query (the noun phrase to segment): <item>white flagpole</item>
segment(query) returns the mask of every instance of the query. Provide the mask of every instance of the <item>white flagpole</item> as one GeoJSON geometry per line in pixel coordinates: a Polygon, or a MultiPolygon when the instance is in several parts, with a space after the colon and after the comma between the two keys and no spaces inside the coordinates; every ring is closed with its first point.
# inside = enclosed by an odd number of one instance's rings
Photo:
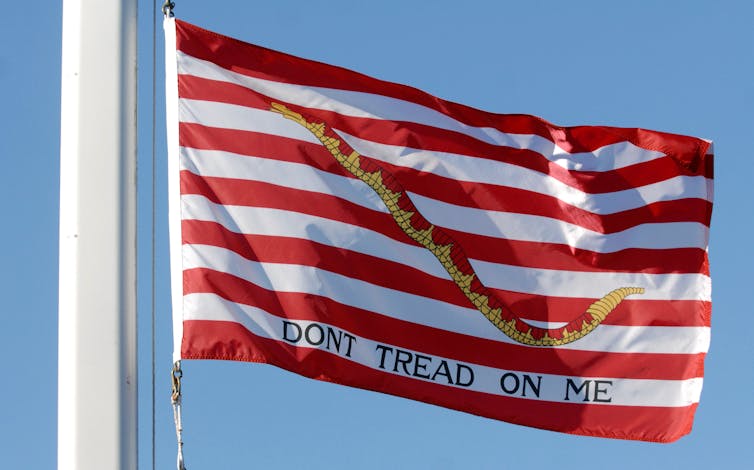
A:
{"type": "Polygon", "coordinates": [[[136,273],[135,267],[136,155],[136,45],[137,15],[136,0],[99,1],[89,0],[65,0],[63,6],[62,63],[59,300],[58,433],[58,468],[74,470],[135,469],[137,464],[136,273]]]}

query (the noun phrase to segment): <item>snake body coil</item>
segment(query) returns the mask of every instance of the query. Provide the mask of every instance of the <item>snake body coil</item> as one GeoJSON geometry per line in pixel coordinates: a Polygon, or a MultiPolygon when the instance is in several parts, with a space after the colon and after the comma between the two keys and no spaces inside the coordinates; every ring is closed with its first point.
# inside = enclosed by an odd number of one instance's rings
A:
{"type": "Polygon", "coordinates": [[[303,126],[317,138],[345,170],[365,183],[378,194],[395,221],[409,237],[431,252],[439,261],[470,302],[494,325],[507,336],[520,343],[533,346],[558,346],[568,344],[585,336],[595,329],[628,295],[644,293],[644,289],[640,287],[622,287],[614,290],[590,305],[585,312],[561,328],[546,329],[528,324],[504,305],[502,301],[488,288],[481,283],[460,245],[442,229],[435,226],[422,216],[405,191],[392,174],[372,159],[359,154],[346,143],[324,122],[318,122],[277,103],[271,103],[271,110],[303,126]]]}

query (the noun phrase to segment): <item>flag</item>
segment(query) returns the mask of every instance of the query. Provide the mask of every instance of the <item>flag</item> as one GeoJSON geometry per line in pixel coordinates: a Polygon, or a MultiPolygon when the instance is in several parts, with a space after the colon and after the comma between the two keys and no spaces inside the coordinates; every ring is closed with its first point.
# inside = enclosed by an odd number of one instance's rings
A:
{"type": "Polygon", "coordinates": [[[711,290],[707,250],[712,201],[712,147],[707,140],[641,129],[598,126],[559,127],[535,116],[496,114],[446,101],[416,89],[238,41],[177,20],[166,21],[170,173],[171,258],[176,359],[219,359],[268,363],[311,378],[387,393],[522,425],[582,435],[662,442],[674,441],[690,431],[702,389],[703,363],[710,339],[711,290]]]}

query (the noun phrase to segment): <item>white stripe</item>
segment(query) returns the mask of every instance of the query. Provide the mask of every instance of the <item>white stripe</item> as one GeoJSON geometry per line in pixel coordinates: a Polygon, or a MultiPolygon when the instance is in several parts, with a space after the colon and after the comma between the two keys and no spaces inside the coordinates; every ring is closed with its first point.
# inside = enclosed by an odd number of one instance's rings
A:
{"type": "Polygon", "coordinates": [[[512,187],[555,197],[568,204],[596,214],[610,214],[644,206],[655,202],[694,198],[710,200],[707,186],[709,181],[704,176],[678,176],[662,181],[629,189],[604,193],[587,193],[542,173],[515,165],[481,158],[470,158],[463,155],[382,144],[358,138],[342,131],[337,133],[355,150],[362,154],[394,165],[435,174],[456,180],[512,187]]]}
{"type": "MultiPolygon", "coordinates": [[[[275,209],[214,204],[201,195],[183,195],[183,219],[217,222],[232,232],[254,235],[300,238],[381,258],[417,269],[437,278],[450,280],[449,276],[437,259],[426,249],[407,243],[402,243],[372,230],[333,220],[306,214],[275,209]]],[[[710,300],[711,285],[709,277],[702,274],[660,274],[613,272],[584,272],[522,267],[470,259],[481,281],[490,288],[540,295],[574,298],[600,298],[615,288],[636,286],[645,288],[645,293],[639,298],[649,300],[710,300]]]]}
{"type": "MultiPolygon", "coordinates": [[[[344,304],[402,320],[491,340],[514,343],[511,339],[501,333],[475,309],[456,306],[444,302],[386,288],[313,267],[278,263],[261,263],[248,260],[231,251],[218,247],[203,245],[183,245],[183,269],[204,268],[231,274],[266,289],[278,292],[292,292],[323,296],[344,304]]],[[[709,327],[665,327],[600,325],[597,331],[563,347],[569,349],[610,352],[692,354],[707,351],[709,342],[709,327]]]]}
{"type": "MultiPolygon", "coordinates": [[[[392,344],[380,343],[327,324],[316,322],[319,327],[309,331],[311,342],[301,339],[296,341],[298,335],[290,325],[286,335],[283,319],[258,308],[233,303],[211,294],[191,294],[186,296],[186,320],[226,321],[239,323],[256,336],[278,341],[282,341],[304,348],[319,349],[382,372],[405,376],[428,382],[432,380],[414,376],[410,369],[394,368],[394,354],[385,348],[397,349],[392,344]],[[323,341],[318,346],[320,332],[327,331],[328,327],[333,329],[336,335],[338,331],[350,334],[353,339],[346,342],[342,339],[338,349],[334,344],[323,341]]],[[[565,400],[567,379],[571,379],[578,387],[584,380],[603,381],[603,399],[609,396],[611,402],[599,404],[610,406],[631,406],[676,407],[688,406],[699,401],[703,380],[699,378],[680,380],[637,379],[604,377],[585,377],[581,378],[549,374],[533,373],[533,378],[539,386],[539,397],[530,389],[525,399],[564,403],[583,402],[582,396],[569,389],[569,401],[565,400]]],[[[473,383],[464,387],[441,379],[433,382],[447,386],[504,396],[511,396],[503,391],[500,377],[509,372],[528,372],[504,370],[472,363],[460,362],[473,371],[473,383]]],[[[457,361],[446,357],[428,355],[430,375],[443,359],[454,369],[457,361]]],[[[303,332],[315,322],[301,320],[289,321],[299,326],[303,332]]],[[[413,354],[426,354],[419,351],[400,348],[413,354]]],[[[508,389],[513,390],[513,380],[509,378],[508,389]]],[[[512,396],[521,398],[520,393],[512,396]]]]}
{"type": "MultiPolygon", "coordinates": [[[[396,165],[463,181],[513,187],[552,196],[570,205],[597,214],[609,214],[641,207],[655,202],[695,198],[712,201],[709,189],[712,181],[702,176],[679,176],[651,184],[630,189],[605,193],[587,193],[542,173],[519,166],[487,159],[442,152],[421,150],[378,143],[354,137],[342,131],[338,131],[345,141],[361,154],[396,165]]],[[[321,145],[313,135],[301,126],[270,111],[217,102],[181,99],[182,121],[212,127],[251,131],[291,138],[321,145]]]]}
{"type": "Polygon", "coordinates": [[[349,200],[355,204],[388,214],[388,210],[376,192],[360,180],[343,176],[320,170],[309,165],[250,156],[245,156],[228,152],[181,147],[180,169],[205,177],[214,177],[263,182],[293,189],[331,195],[349,200]]]}
{"type": "Polygon", "coordinates": [[[561,244],[601,253],[611,253],[630,248],[654,249],[689,248],[705,249],[708,244],[708,227],[701,223],[687,222],[648,223],[635,226],[619,232],[604,234],[573,224],[552,218],[543,216],[477,209],[452,204],[435,200],[409,192],[409,196],[421,214],[432,223],[438,226],[463,232],[511,240],[532,241],[561,244]]]}
{"type": "Polygon", "coordinates": [[[354,91],[296,85],[251,77],[226,70],[213,63],[192,57],[179,51],[179,73],[242,85],[270,97],[309,108],[331,111],[347,116],[399,121],[408,121],[461,133],[487,143],[538,152],[554,163],[569,170],[588,171],[608,171],[663,157],[661,152],[643,149],[629,142],[607,145],[592,152],[570,153],[556,145],[551,141],[537,135],[505,133],[491,127],[476,127],[465,124],[430,108],[414,103],[386,96],[354,91]]]}
{"type": "MultiPolygon", "coordinates": [[[[576,248],[603,253],[610,253],[629,248],[660,249],[677,248],[707,248],[709,227],[697,222],[675,222],[638,225],[620,232],[604,234],[558,219],[542,216],[479,209],[456,205],[424,197],[414,193],[409,193],[410,198],[425,218],[435,225],[474,234],[515,240],[565,244],[576,248]]],[[[356,204],[385,212],[380,206],[380,202],[368,186],[352,179],[322,172],[306,165],[241,156],[226,152],[182,148],[182,165],[193,172],[207,176],[247,179],[257,181],[269,181],[275,184],[295,189],[300,187],[346,199],[356,204]],[[329,182],[334,182],[331,188],[326,187],[329,182]],[[347,181],[335,182],[340,178],[347,181]]]]}
{"type": "Polygon", "coordinates": [[[569,322],[551,322],[541,321],[524,318],[521,319],[531,326],[533,326],[545,329],[556,329],[565,327],[569,322]]]}
{"type": "Polygon", "coordinates": [[[179,101],[180,121],[187,123],[194,123],[212,127],[256,132],[266,134],[275,135],[322,145],[316,137],[302,126],[282,117],[278,114],[268,111],[230,104],[181,98],[179,101]]]}

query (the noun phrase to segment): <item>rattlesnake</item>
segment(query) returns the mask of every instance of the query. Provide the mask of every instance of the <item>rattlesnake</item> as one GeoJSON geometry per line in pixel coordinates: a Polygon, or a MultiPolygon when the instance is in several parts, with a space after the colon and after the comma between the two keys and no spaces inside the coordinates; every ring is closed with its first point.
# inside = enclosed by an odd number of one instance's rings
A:
{"type": "Polygon", "coordinates": [[[562,327],[548,329],[531,325],[513,312],[488,288],[481,283],[460,245],[443,229],[432,224],[419,212],[404,189],[392,174],[373,159],[360,154],[352,148],[325,123],[291,110],[283,104],[271,103],[271,110],[303,126],[317,138],[345,170],[365,183],[377,193],[399,227],[413,240],[431,252],[438,260],[469,301],[499,330],[514,341],[531,346],[558,346],[567,344],[582,338],[591,332],[629,295],[643,293],[644,289],[640,287],[622,287],[615,289],[590,305],[585,312],[562,327]]]}

